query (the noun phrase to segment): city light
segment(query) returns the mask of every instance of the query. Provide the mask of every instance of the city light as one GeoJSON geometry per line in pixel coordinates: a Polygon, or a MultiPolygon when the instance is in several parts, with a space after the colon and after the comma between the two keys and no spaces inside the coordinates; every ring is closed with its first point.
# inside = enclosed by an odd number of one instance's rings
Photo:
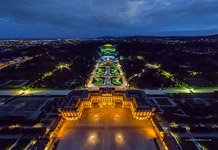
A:
{"type": "Polygon", "coordinates": [[[98,138],[97,133],[92,133],[88,136],[87,143],[91,145],[96,145],[97,144],[99,139],[98,138]]]}
{"type": "Polygon", "coordinates": [[[190,127],[189,126],[185,126],[185,129],[188,131],[186,132],[190,132],[190,127]]]}
{"type": "MultiPolygon", "coordinates": [[[[127,56],[121,51],[116,51],[116,46],[111,44],[106,44],[101,46],[98,52],[100,56],[98,60],[78,55],[78,56],[68,57],[67,62],[55,62],[59,60],[65,61],[62,57],[57,59],[52,53],[45,53],[52,59],[52,63],[48,66],[41,68],[46,62],[35,63],[34,61],[30,64],[17,64],[16,70],[21,69],[17,74],[9,76],[10,68],[1,71],[7,75],[7,71],[9,71],[7,81],[0,85],[2,87],[0,100],[1,110],[0,118],[3,118],[3,124],[0,128],[5,135],[18,135],[22,134],[22,138],[18,137],[9,149],[17,146],[16,144],[24,137],[34,136],[34,141],[29,140],[29,144],[28,148],[36,146],[42,142],[47,142],[44,149],[48,149],[53,146],[57,146],[57,150],[62,149],[74,149],[81,145],[78,149],[107,149],[109,145],[113,149],[123,148],[128,149],[135,149],[130,146],[139,145],[140,149],[145,149],[151,145],[158,149],[164,149],[168,150],[169,139],[173,141],[175,147],[181,144],[181,149],[184,140],[198,138],[198,133],[208,135],[217,129],[217,125],[207,122],[216,118],[216,97],[212,94],[216,94],[217,88],[209,87],[210,83],[206,81],[206,73],[200,70],[187,60],[173,63],[166,59],[173,57],[173,51],[169,54],[164,52],[167,56],[160,60],[158,58],[151,60],[149,52],[139,52],[127,56]],[[28,67],[30,68],[34,66],[36,71],[33,71],[34,78],[22,79],[22,68],[28,67]],[[127,60],[121,61],[118,56],[119,52],[132,61],[127,60]],[[80,66],[80,62],[76,62],[79,58],[88,63],[80,66]],[[16,75],[23,80],[8,80],[16,75]],[[208,87],[200,88],[200,84],[208,85],[208,87]],[[87,73],[90,69],[94,69],[91,73],[87,73]],[[70,145],[73,147],[67,146],[62,148],[62,145],[70,145]],[[75,62],[73,67],[69,62],[75,62]],[[212,111],[205,111],[208,107],[212,111]],[[86,82],[86,88],[84,88],[84,82],[86,82]],[[59,140],[60,144],[55,145],[59,140]],[[188,64],[191,68],[186,68],[188,64]],[[202,79],[202,83],[197,83],[202,79]],[[5,90],[8,86],[10,89],[5,90]],[[72,59],[76,57],[76,61],[72,59]],[[180,70],[176,67],[180,66],[180,70]]],[[[201,142],[191,142],[196,147],[204,149],[207,146],[201,146],[201,142]]],[[[66,53],[63,49],[62,54],[66,53]]],[[[215,82],[211,83],[215,86],[215,82]]]]}
{"type": "Polygon", "coordinates": [[[61,70],[65,69],[72,70],[70,68],[71,64],[63,63],[59,63],[56,67],[56,69],[61,70]]]}
{"type": "Polygon", "coordinates": [[[30,89],[25,89],[27,90],[20,90],[19,93],[21,95],[26,95],[30,94],[30,89]]]}
{"type": "Polygon", "coordinates": [[[145,134],[149,139],[153,139],[157,137],[155,130],[152,128],[148,128],[144,129],[145,134]]]}
{"type": "Polygon", "coordinates": [[[94,115],[94,119],[97,120],[99,119],[99,116],[98,115],[94,115]]]}
{"type": "Polygon", "coordinates": [[[117,144],[123,145],[125,143],[124,139],[123,134],[119,133],[116,133],[115,136],[115,140],[117,144]]]}
{"type": "Polygon", "coordinates": [[[169,125],[172,127],[177,128],[179,125],[174,122],[173,122],[169,125]]]}

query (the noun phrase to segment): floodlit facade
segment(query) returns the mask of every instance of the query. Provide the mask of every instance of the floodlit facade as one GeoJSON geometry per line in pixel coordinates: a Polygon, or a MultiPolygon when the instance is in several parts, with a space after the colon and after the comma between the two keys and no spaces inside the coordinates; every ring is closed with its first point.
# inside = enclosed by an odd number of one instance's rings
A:
{"type": "MultiPolygon", "coordinates": [[[[148,99],[138,99],[142,97],[140,97],[129,94],[125,92],[113,91],[107,92],[102,91],[98,92],[89,92],[88,96],[82,99],[80,98],[72,100],[75,102],[58,109],[59,113],[60,111],[61,116],[68,120],[77,120],[81,118],[84,109],[87,108],[92,108],[93,103],[94,104],[98,104],[100,108],[106,106],[113,107],[117,104],[121,104],[122,108],[126,108],[130,109],[132,114],[133,118],[140,120],[142,120],[150,118],[154,113],[155,108],[150,104],[148,99]],[[143,101],[143,104],[139,103],[143,101]]],[[[135,94],[139,94],[142,92],[137,90],[138,93],[135,94]]]]}
{"type": "MultiPolygon", "coordinates": [[[[129,90],[127,84],[126,78],[118,59],[116,59],[117,56],[116,47],[110,44],[104,44],[100,49],[100,59],[97,63],[92,73],[87,85],[87,89],[81,90],[74,90],[69,93],[66,98],[62,105],[58,107],[58,111],[60,114],[60,123],[55,125],[56,127],[49,132],[49,140],[46,148],[51,147],[52,143],[54,143],[56,136],[60,129],[62,125],[63,120],[72,121],[76,121],[82,119],[82,115],[85,109],[90,109],[94,108],[99,107],[103,109],[106,107],[114,108],[117,107],[127,109],[129,109],[133,118],[137,120],[150,120],[154,128],[159,141],[158,145],[163,149],[167,150],[173,145],[177,145],[174,143],[172,144],[170,139],[166,136],[163,130],[154,116],[155,112],[155,107],[151,100],[147,96],[143,91],[139,90],[129,90]]],[[[172,148],[176,149],[177,147],[172,148]]]]}

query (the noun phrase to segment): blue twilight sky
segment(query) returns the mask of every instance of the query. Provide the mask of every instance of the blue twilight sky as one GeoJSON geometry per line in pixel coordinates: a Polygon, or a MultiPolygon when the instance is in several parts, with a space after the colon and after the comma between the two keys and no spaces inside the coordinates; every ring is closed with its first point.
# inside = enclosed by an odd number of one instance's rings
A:
{"type": "Polygon", "coordinates": [[[0,39],[9,38],[46,38],[89,37],[112,36],[143,35],[197,35],[214,34],[218,33],[218,0],[0,0],[0,39]]]}

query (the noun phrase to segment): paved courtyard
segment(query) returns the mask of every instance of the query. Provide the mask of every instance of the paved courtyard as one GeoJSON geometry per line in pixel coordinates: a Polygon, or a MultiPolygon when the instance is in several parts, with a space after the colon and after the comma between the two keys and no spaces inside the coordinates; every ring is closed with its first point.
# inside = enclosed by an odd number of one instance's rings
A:
{"type": "Polygon", "coordinates": [[[157,149],[154,141],[156,136],[155,132],[150,121],[149,120],[143,121],[139,121],[132,118],[131,114],[129,109],[115,108],[94,108],[90,109],[86,109],[84,112],[81,120],[74,122],[66,121],[63,126],[59,134],[60,141],[57,147],[57,150],[118,150],[143,150],[147,149],[151,150],[155,150],[157,149]]]}

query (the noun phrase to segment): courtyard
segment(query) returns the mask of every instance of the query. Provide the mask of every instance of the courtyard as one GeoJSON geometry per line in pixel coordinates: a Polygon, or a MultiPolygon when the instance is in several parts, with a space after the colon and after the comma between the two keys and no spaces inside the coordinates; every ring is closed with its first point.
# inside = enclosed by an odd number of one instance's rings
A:
{"type": "Polygon", "coordinates": [[[86,109],[83,113],[82,118],[78,121],[73,122],[67,121],[63,124],[63,126],[60,131],[58,137],[60,140],[57,146],[57,150],[69,150],[67,149],[87,150],[144,150],[145,149],[154,150],[158,149],[155,143],[156,138],[156,134],[154,129],[150,120],[145,120],[141,121],[133,119],[129,109],[125,109],[118,107],[113,108],[107,107],[100,108],[97,106],[91,109],[86,109]]]}

